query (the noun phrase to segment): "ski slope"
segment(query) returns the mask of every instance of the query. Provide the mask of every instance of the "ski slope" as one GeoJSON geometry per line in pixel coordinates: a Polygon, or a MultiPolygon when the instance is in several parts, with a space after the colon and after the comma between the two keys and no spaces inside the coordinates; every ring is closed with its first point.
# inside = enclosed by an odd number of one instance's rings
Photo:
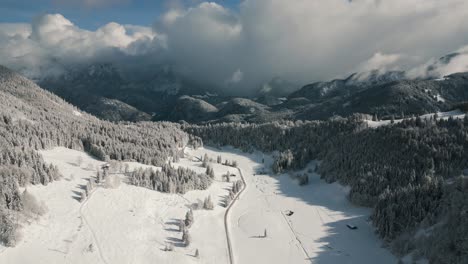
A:
{"type": "MultiPolygon", "coordinates": [[[[381,241],[374,235],[372,227],[367,221],[371,210],[353,206],[346,199],[347,189],[337,184],[326,184],[315,174],[308,186],[300,186],[287,175],[275,176],[258,174],[267,173],[272,161],[270,156],[265,156],[265,164],[261,163],[262,153],[245,154],[231,148],[215,149],[209,148],[185,149],[186,157],[173,165],[187,167],[198,172],[205,172],[199,160],[205,153],[215,160],[219,154],[225,160],[236,160],[239,164],[237,169],[212,162],[216,177],[209,189],[202,191],[191,191],[183,195],[162,193],[125,184],[125,175],[117,174],[124,182],[116,189],[96,188],[84,203],[77,202],[80,186],[95,175],[95,168],[102,163],[81,152],[64,148],[55,149],[41,152],[46,161],[55,164],[64,175],[64,179],[45,186],[32,186],[27,189],[40,201],[45,201],[49,211],[37,221],[33,221],[22,228],[23,238],[15,248],[0,249],[0,263],[194,263],[365,263],[396,263],[396,259],[385,249],[381,247],[381,241]],[[210,194],[215,206],[214,210],[194,210],[194,223],[190,230],[192,242],[188,248],[183,246],[177,224],[192,204],[204,199],[210,194]],[[221,205],[232,183],[223,182],[220,176],[228,171],[234,175],[233,180],[241,179],[241,172],[247,186],[227,212],[221,205]],[[174,244],[174,252],[167,252],[163,249],[168,242],[174,244]],[[346,224],[358,226],[357,230],[347,229],[346,224]],[[231,245],[232,262],[229,257],[228,240],[231,245]],[[79,167],[76,162],[79,155],[83,161],[79,167]],[[196,249],[201,253],[199,258],[193,257],[196,249]],[[285,214],[288,209],[294,212],[290,217],[285,214]],[[266,228],[268,237],[263,237],[266,228]]],[[[149,166],[129,161],[130,170],[149,166]]]]}

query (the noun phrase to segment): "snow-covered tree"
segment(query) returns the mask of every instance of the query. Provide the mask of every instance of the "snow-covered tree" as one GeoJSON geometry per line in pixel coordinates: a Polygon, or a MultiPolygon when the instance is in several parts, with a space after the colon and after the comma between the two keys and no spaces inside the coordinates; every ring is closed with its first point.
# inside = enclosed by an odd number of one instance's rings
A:
{"type": "Polygon", "coordinates": [[[187,228],[191,227],[192,223],[193,225],[194,219],[193,212],[190,208],[189,212],[188,210],[185,216],[185,225],[187,228]]]}
{"type": "Polygon", "coordinates": [[[185,221],[180,220],[178,226],[179,228],[179,232],[183,232],[186,228],[185,221]]]}
{"type": "Polygon", "coordinates": [[[182,240],[186,247],[188,247],[190,245],[191,241],[191,236],[188,229],[186,229],[183,231],[182,240]]]}
{"type": "Polygon", "coordinates": [[[209,197],[206,197],[203,204],[203,208],[207,210],[212,210],[214,209],[214,205],[211,199],[211,196],[207,196],[209,197]]]}

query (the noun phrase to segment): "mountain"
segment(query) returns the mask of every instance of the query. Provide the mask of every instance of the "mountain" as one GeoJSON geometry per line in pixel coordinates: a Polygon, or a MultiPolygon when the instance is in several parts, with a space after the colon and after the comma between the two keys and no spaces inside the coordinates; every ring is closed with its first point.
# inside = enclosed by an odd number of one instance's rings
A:
{"type": "MultiPolygon", "coordinates": [[[[160,121],[164,120],[173,121],[183,120],[194,123],[239,122],[262,122],[286,119],[287,120],[324,120],[337,115],[346,117],[356,113],[374,115],[388,120],[392,116],[419,115],[439,111],[448,111],[467,100],[465,89],[467,82],[465,73],[453,74],[441,79],[427,78],[410,78],[408,72],[396,71],[383,72],[378,70],[354,73],[345,78],[308,84],[299,89],[294,83],[278,78],[274,78],[265,84],[251,97],[238,97],[226,96],[221,93],[214,93],[211,87],[207,88],[194,82],[184,79],[168,66],[156,65],[143,71],[134,71],[129,67],[117,66],[108,63],[78,66],[59,76],[38,80],[39,84],[87,112],[110,121],[160,121]]],[[[427,72],[433,72],[440,67],[449,63],[461,55],[454,53],[443,57],[427,68],[427,72]]]]}
{"type": "Polygon", "coordinates": [[[360,77],[358,82],[355,74],[346,79],[340,79],[327,82],[320,82],[305,86],[288,97],[289,101],[294,99],[305,98],[309,100],[311,104],[306,104],[294,114],[295,118],[311,120],[316,119],[325,119],[334,115],[349,116],[355,113],[363,113],[375,115],[384,118],[390,118],[390,116],[417,115],[439,111],[447,111],[453,108],[459,103],[468,100],[468,95],[465,88],[468,84],[468,73],[460,73],[449,75],[442,79],[422,79],[410,80],[402,79],[403,73],[391,73],[385,77],[373,77],[364,81],[360,77]]]}
{"type": "Polygon", "coordinates": [[[344,79],[335,79],[330,81],[313,83],[305,86],[289,95],[288,98],[294,98],[303,97],[308,99],[315,103],[321,102],[332,99],[336,97],[345,97],[357,92],[371,87],[393,82],[404,80],[405,76],[404,72],[388,72],[381,74],[377,71],[370,71],[372,72],[355,73],[344,79]]]}
{"type": "Polygon", "coordinates": [[[188,96],[181,96],[177,101],[173,109],[167,118],[169,120],[176,121],[183,120],[189,122],[198,122],[213,119],[218,111],[216,107],[205,101],[201,99],[195,98],[188,96]]]}
{"type": "Polygon", "coordinates": [[[113,121],[123,120],[130,121],[138,121],[156,119],[166,116],[172,111],[175,104],[180,96],[203,94],[210,91],[180,77],[167,66],[157,65],[143,72],[137,72],[130,68],[118,67],[109,63],[80,66],[66,70],[62,75],[36,80],[41,87],[53,92],[76,106],[101,118],[113,121]]]}

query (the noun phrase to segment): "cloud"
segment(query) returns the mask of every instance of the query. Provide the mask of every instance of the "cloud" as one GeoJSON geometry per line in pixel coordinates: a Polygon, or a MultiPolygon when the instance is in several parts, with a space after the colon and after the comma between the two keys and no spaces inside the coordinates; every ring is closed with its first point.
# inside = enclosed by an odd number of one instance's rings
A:
{"type": "Polygon", "coordinates": [[[397,63],[400,61],[402,56],[399,54],[385,54],[378,52],[377,51],[370,59],[366,61],[359,67],[360,71],[369,71],[376,70],[376,69],[385,71],[398,69],[398,67],[397,63]]]}
{"type": "Polygon", "coordinates": [[[63,72],[64,68],[76,64],[97,62],[101,60],[111,60],[115,57],[120,57],[147,54],[162,46],[164,41],[163,37],[153,32],[151,28],[131,25],[122,25],[115,23],[109,23],[99,28],[95,31],[82,30],[60,14],[49,14],[35,18],[30,25],[22,24],[0,24],[0,56],[2,63],[21,71],[29,77],[36,79],[63,72]]]}
{"type": "Polygon", "coordinates": [[[155,28],[167,35],[169,56],[176,64],[185,67],[184,72],[194,78],[211,81],[219,85],[237,69],[242,69],[244,77],[235,90],[240,91],[259,87],[265,82],[276,76],[302,83],[339,77],[361,70],[371,70],[375,67],[383,70],[412,68],[432,57],[443,55],[468,43],[468,26],[465,22],[468,15],[468,2],[460,0],[439,1],[435,0],[394,1],[360,0],[351,1],[341,0],[314,1],[304,0],[245,0],[240,4],[239,11],[235,12],[213,3],[203,3],[197,6],[183,10],[169,11],[155,28]]]}
{"type": "MultiPolygon", "coordinates": [[[[175,66],[177,71],[191,79],[239,92],[247,93],[276,77],[304,84],[310,82],[345,76],[353,72],[377,68],[381,70],[408,69],[415,73],[427,74],[427,64],[436,62],[436,58],[455,50],[466,55],[458,56],[449,64],[439,65],[438,70],[431,72],[439,74],[466,69],[467,53],[459,48],[468,45],[468,2],[463,0],[395,0],[391,1],[371,0],[288,0],[245,0],[234,10],[212,2],[205,2],[194,4],[190,1],[169,1],[167,12],[156,18],[153,28],[110,23],[94,31],[83,30],[59,14],[38,17],[30,26],[0,24],[0,60],[8,66],[12,65],[25,71],[32,69],[38,74],[55,67],[44,67],[45,64],[66,65],[112,59],[116,61],[130,57],[140,56],[154,63],[168,63],[175,66]]],[[[148,67],[143,62],[140,67],[148,67]]]]}
{"type": "Polygon", "coordinates": [[[407,75],[411,78],[440,78],[454,73],[463,72],[468,72],[468,46],[464,46],[453,53],[447,55],[440,58],[432,58],[426,62],[413,68],[408,71],[407,75]]]}

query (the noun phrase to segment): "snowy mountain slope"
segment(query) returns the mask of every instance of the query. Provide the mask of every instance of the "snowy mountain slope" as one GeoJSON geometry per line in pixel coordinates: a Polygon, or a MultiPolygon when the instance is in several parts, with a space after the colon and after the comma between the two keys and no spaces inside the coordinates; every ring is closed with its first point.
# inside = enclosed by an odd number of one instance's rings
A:
{"type": "MultiPolygon", "coordinates": [[[[452,110],[454,111],[443,112],[439,112],[430,114],[426,114],[419,117],[422,119],[426,119],[437,118],[438,120],[442,119],[446,120],[450,118],[458,119],[462,119],[465,118],[465,113],[459,110],[452,110]]],[[[378,127],[385,125],[391,125],[393,121],[389,120],[385,120],[375,121],[367,119],[363,121],[367,123],[369,127],[373,128],[378,127]]],[[[393,123],[398,123],[411,118],[406,118],[404,119],[394,119],[393,123]]]]}
{"type": "MultiPolygon", "coordinates": [[[[188,142],[190,136],[180,130],[179,125],[167,123],[141,123],[133,124],[113,123],[100,120],[95,117],[80,111],[55,95],[42,89],[31,81],[4,67],[0,67],[0,135],[0,244],[12,246],[21,240],[16,231],[20,229],[20,222],[29,219],[25,204],[27,196],[18,189],[30,185],[46,185],[60,179],[60,174],[55,167],[45,163],[37,151],[60,146],[82,151],[85,150],[102,160],[110,159],[131,160],[148,164],[160,165],[166,162],[168,158],[179,155],[180,148],[188,142]]],[[[190,140],[197,140],[194,136],[190,140]]]]}
{"type": "Polygon", "coordinates": [[[371,75],[369,80],[361,81],[359,75],[353,75],[346,79],[339,79],[328,82],[320,82],[305,86],[292,94],[287,99],[306,98],[312,102],[303,106],[295,112],[294,118],[308,120],[325,119],[334,115],[349,116],[355,113],[375,114],[382,117],[409,115],[419,115],[441,111],[449,111],[457,104],[468,100],[466,87],[468,80],[466,73],[459,73],[450,75],[441,80],[429,79],[418,79],[408,80],[394,76],[390,72],[388,77],[380,79],[371,75]]]}

